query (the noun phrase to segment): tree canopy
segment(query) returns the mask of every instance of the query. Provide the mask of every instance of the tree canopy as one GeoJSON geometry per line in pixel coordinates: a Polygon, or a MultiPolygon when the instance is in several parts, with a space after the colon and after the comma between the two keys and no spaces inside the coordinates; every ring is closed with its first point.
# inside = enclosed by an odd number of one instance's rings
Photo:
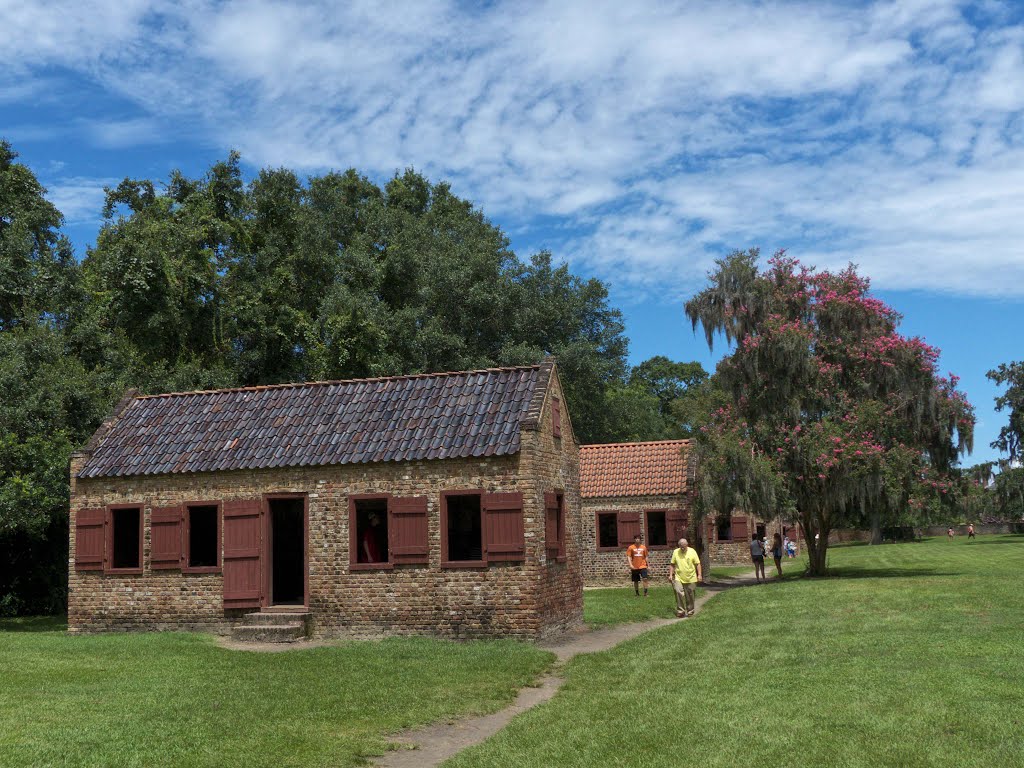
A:
{"type": "Polygon", "coordinates": [[[895,515],[910,509],[926,510],[931,502],[949,495],[952,484],[949,474],[960,455],[970,449],[974,424],[973,409],[957,387],[956,377],[940,377],[936,370],[939,351],[918,339],[899,335],[900,315],[869,293],[869,282],[851,267],[836,273],[804,267],[781,251],[770,259],[764,272],[758,270],[758,251],[750,250],[719,260],[709,276],[709,285],[685,304],[694,329],[700,324],[710,347],[719,332],[736,348],[719,363],[715,377],[729,399],[701,430],[697,448],[700,456],[699,507],[706,513],[726,514],[737,506],[769,518],[781,513],[798,515],[806,534],[812,574],[825,573],[828,534],[837,527],[861,521],[871,507],[895,515]]]}

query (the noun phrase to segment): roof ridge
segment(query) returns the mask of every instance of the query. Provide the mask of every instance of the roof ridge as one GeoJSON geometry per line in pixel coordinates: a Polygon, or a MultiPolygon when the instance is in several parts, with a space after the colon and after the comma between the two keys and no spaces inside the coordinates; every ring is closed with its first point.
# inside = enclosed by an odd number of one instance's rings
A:
{"type": "Polygon", "coordinates": [[[369,382],[377,382],[477,374],[540,369],[541,363],[521,366],[507,366],[458,371],[449,371],[351,379],[327,380],[233,387],[204,390],[178,391],[134,396],[136,400],[235,392],[256,391],[347,384],[369,382]]]}
{"type": "Polygon", "coordinates": [[[622,442],[597,444],[587,444],[579,446],[581,450],[595,448],[619,447],[656,445],[683,444],[692,443],[693,438],[681,438],[679,439],[652,441],[622,442]]]}

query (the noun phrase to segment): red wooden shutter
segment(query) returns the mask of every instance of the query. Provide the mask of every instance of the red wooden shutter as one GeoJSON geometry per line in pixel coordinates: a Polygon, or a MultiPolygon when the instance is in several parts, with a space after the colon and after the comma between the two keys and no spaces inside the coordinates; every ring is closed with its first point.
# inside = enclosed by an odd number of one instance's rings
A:
{"type": "Polygon", "coordinates": [[[731,532],[732,540],[737,541],[743,541],[749,539],[748,521],[745,516],[733,516],[731,519],[731,532]]]}
{"type": "Polygon", "coordinates": [[[151,518],[151,569],[179,569],[182,564],[182,509],[178,506],[170,507],[153,507],[151,518]]]}
{"type": "Polygon", "coordinates": [[[392,496],[388,501],[388,531],[390,555],[390,562],[397,564],[429,564],[428,516],[426,496],[401,498],[392,496]]]}
{"type": "Polygon", "coordinates": [[[523,561],[525,557],[525,542],[522,492],[484,494],[482,498],[484,521],[484,541],[485,559],[490,562],[505,561],[523,561]]]}
{"type": "Polygon", "coordinates": [[[562,545],[559,527],[559,498],[557,493],[549,492],[544,494],[545,506],[545,539],[548,558],[555,558],[560,554],[562,545]]]}
{"type": "Polygon", "coordinates": [[[666,525],[667,545],[675,547],[679,539],[686,538],[687,533],[686,529],[688,520],[686,512],[682,510],[668,510],[666,514],[666,525]]]}
{"type": "Polygon", "coordinates": [[[101,508],[79,509],[76,514],[76,542],[75,567],[76,571],[103,570],[104,565],[105,525],[105,509],[101,508]]]}
{"type": "Polygon", "coordinates": [[[223,505],[223,591],[225,608],[245,608],[260,607],[262,596],[261,568],[262,564],[261,502],[257,499],[237,499],[225,501],[223,505]]]}
{"type": "Polygon", "coordinates": [[[618,538],[619,546],[627,546],[633,543],[633,538],[641,532],[640,520],[640,516],[639,512],[634,512],[620,511],[617,518],[618,528],[618,538]]]}
{"type": "Polygon", "coordinates": [[[554,437],[561,437],[561,411],[560,400],[557,398],[552,398],[552,432],[554,437]]]}

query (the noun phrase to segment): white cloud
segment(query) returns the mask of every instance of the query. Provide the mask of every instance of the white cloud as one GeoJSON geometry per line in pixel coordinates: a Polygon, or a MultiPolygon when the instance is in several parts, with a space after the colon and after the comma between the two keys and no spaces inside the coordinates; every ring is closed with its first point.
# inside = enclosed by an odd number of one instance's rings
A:
{"type": "Polygon", "coordinates": [[[63,177],[50,182],[47,186],[47,199],[61,211],[67,223],[74,224],[85,222],[98,222],[102,217],[102,210],[105,198],[104,187],[118,185],[119,179],[107,178],[63,177]]]}
{"type": "Polygon", "coordinates": [[[124,2],[9,4],[0,0],[0,15],[13,33],[0,37],[0,58],[21,74],[53,78],[53,66],[70,70],[136,105],[142,116],[124,119],[90,116],[94,142],[118,146],[195,134],[207,143],[238,147],[249,162],[317,171],[350,165],[381,176],[411,164],[481,203],[488,214],[533,243],[548,245],[635,290],[684,291],[700,282],[712,259],[732,247],[783,246],[821,265],[856,261],[881,287],[1024,296],[1024,218],[1017,214],[1024,200],[1024,29],[1011,23],[1011,6],[988,4],[965,16],[959,2],[923,0],[848,4],[727,2],[681,7],[671,3],[564,0],[472,7],[455,2],[324,4],[261,2],[124,2]],[[557,241],[541,244],[530,224],[540,217],[557,241]]]}

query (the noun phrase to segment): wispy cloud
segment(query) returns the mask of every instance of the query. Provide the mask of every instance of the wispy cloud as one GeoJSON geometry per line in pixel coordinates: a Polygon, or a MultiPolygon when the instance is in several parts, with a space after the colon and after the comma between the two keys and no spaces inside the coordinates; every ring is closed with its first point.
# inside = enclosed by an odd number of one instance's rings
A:
{"type": "Polygon", "coordinates": [[[119,179],[103,178],[64,177],[51,182],[47,185],[47,197],[63,214],[67,223],[73,224],[100,221],[105,197],[104,187],[117,185],[119,179]]]}
{"type": "Polygon", "coordinates": [[[94,140],[108,146],[155,141],[181,130],[242,151],[250,163],[294,166],[310,171],[351,166],[382,176],[408,165],[447,179],[532,244],[546,244],[635,290],[686,290],[698,282],[714,257],[735,246],[785,246],[822,266],[857,261],[880,287],[1024,296],[1024,86],[1024,31],[1015,5],[923,0],[863,4],[724,2],[680,8],[675,3],[559,2],[501,3],[471,8],[456,2],[321,4],[189,1],[11,4],[0,9],[10,32],[0,39],[0,56],[28,82],[63,68],[136,105],[141,116],[118,123],[93,114],[94,140]],[[553,241],[541,243],[532,225],[540,220],[553,241]]]}

